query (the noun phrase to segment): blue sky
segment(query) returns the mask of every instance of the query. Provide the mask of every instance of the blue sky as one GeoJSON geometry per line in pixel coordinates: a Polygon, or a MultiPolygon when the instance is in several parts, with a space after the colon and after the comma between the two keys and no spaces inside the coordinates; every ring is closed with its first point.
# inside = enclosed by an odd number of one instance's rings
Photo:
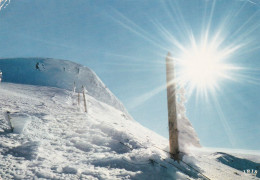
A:
{"type": "Polygon", "coordinates": [[[232,80],[224,79],[218,81],[218,88],[213,92],[207,90],[208,96],[206,97],[195,89],[187,94],[187,115],[197,132],[203,146],[243,149],[260,150],[260,102],[259,70],[260,66],[260,2],[256,0],[247,1],[239,0],[228,1],[224,0],[190,0],[182,1],[142,0],[120,1],[122,0],[95,1],[80,0],[76,1],[64,0],[27,0],[15,1],[11,0],[9,5],[0,11],[0,57],[47,57],[71,60],[89,67],[95,71],[109,88],[123,103],[136,120],[145,126],[168,138],[166,90],[162,86],[166,84],[165,69],[165,57],[168,51],[171,51],[174,57],[180,54],[180,50],[169,35],[173,37],[184,47],[188,49],[191,45],[189,37],[191,31],[197,41],[204,37],[207,31],[210,39],[221,30],[219,38],[224,40],[218,48],[233,47],[242,43],[242,46],[227,58],[226,62],[244,68],[231,73],[232,80]]]}

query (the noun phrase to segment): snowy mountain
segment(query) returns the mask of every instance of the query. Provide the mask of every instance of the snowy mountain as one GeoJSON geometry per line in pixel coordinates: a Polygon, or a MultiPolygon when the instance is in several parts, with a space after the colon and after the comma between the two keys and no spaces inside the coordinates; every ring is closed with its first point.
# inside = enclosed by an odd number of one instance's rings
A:
{"type": "Polygon", "coordinates": [[[74,84],[75,82],[76,91],[82,91],[82,86],[85,86],[88,94],[92,96],[98,100],[108,104],[122,111],[127,112],[122,104],[104,84],[97,76],[94,72],[87,67],[74,63],[70,61],[60,60],[45,58],[17,58],[15,59],[0,59],[0,69],[3,74],[3,82],[10,82],[23,84],[40,85],[45,86],[56,87],[69,90],[73,90],[74,84]]]}
{"type": "MultiPolygon", "coordinates": [[[[10,111],[12,123],[14,127],[14,133],[7,132],[8,126],[3,116],[1,116],[1,126],[0,143],[1,149],[0,174],[3,179],[20,179],[36,177],[49,179],[75,179],[79,178],[88,179],[118,179],[136,177],[143,177],[150,176],[150,174],[144,175],[135,164],[141,163],[142,169],[146,171],[150,171],[149,159],[151,155],[158,156],[147,148],[153,144],[160,146],[162,142],[165,147],[167,140],[159,136],[126,117],[124,113],[87,95],[87,101],[88,113],[83,113],[77,105],[77,95],[69,91],[55,88],[35,86],[11,84],[2,83],[0,89],[1,97],[0,102],[1,112],[10,111]]],[[[162,171],[156,177],[164,176],[162,171]]],[[[165,177],[171,177],[169,174],[165,177]]]]}
{"type": "MultiPolygon", "coordinates": [[[[182,161],[177,162],[170,158],[168,151],[168,140],[142,126],[130,117],[120,101],[109,91],[93,71],[80,65],[67,61],[38,58],[31,59],[0,59],[0,69],[3,73],[3,82],[0,86],[0,177],[4,179],[112,179],[219,179],[259,179],[260,155],[250,155],[211,151],[202,148],[192,149],[184,155],[182,161]],[[83,109],[83,95],[72,92],[74,81],[79,92],[83,84],[88,91],[86,95],[87,114],[83,109]]],[[[199,145],[195,132],[185,115],[180,112],[180,119],[184,120],[180,126],[182,143],[187,144],[199,145]]],[[[178,110],[184,111],[183,103],[178,110]]]]}
{"type": "MultiPolygon", "coordinates": [[[[81,92],[82,90],[82,85],[85,87],[89,95],[100,101],[112,106],[119,110],[123,111],[127,117],[132,118],[122,104],[104,84],[100,79],[93,71],[88,68],[70,61],[52,59],[40,58],[18,58],[14,59],[0,59],[0,69],[3,74],[3,82],[9,82],[22,84],[39,85],[43,86],[56,87],[72,91],[75,83],[76,91],[81,92]]],[[[197,135],[188,119],[185,116],[183,104],[179,105],[181,111],[179,113],[181,116],[179,123],[179,134],[180,142],[184,142],[187,144],[182,144],[181,147],[185,147],[185,145],[192,145],[198,147],[200,147],[199,139],[198,139],[197,135]]],[[[180,150],[185,151],[185,149],[183,148],[180,150]]]]}

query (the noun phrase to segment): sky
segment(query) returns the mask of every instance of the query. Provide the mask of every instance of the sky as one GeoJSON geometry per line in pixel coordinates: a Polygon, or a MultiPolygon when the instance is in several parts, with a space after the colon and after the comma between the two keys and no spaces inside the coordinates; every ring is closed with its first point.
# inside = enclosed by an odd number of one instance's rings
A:
{"type": "MultiPolygon", "coordinates": [[[[0,5],[4,4],[0,12],[0,58],[27,57],[46,57],[69,60],[85,65],[93,69],[111,91],[119,98],[136,121],[168,139],[168,130],[165,63],[165,57],[169,51],[176,60],[176,77],[186,82],[185,87],[187,93],[186,112],[200,139],[202,145],[208,147],[260,150],[260,83],[260,0],[173,0],[169,1],[157,0],[118,0],[100,1],[80,0],[76,1],[64,0],[13,0],[9,1],[1,1],[0,5]],[[220,59],[221,63],[220,69],[221,73],[213,66],[215,78],[208,78],[203,85],[199,86],[193,72],[182,71],[182,64],[187,56],[195,57],[199,54],[200,59],[220,59]],[[208,58],[201,58],[206,54],[208,58]],[[215,52],[209,54],[204,52],[215,52]]],[[[212,65],[201,61],[198,68],[207,69],[212,65]]]]}

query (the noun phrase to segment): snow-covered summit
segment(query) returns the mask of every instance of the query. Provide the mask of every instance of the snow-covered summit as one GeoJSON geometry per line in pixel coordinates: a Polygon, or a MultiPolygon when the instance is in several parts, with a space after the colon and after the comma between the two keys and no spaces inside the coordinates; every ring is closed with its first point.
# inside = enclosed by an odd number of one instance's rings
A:
{"type": "MultiPolygon", "coordinates": [[[[148,151],[144,153],[145,149],[140,143],[144,146],[152,144],[146,136],[153,137],[155,144],[168,143],[164,138],[141,126],[141,125],[125,116],[125,114],[113,107],[101,102],[86,94],[88,113],[82,112],[82,101],[78,106],[78,97],[76,93],[62,89],[43,86],[38,86],[4,83],[0,83],[0,90],[0,179],[77,179],[129,179],[133,178],[142,179],[146,179],[150,174],[143,174],[142,171],[150,171],[149,158],[152,154],[148,151]],[[4,115],[6,111],[10,112],[11,122],[14,128],[13,133],[8,131],[9,127],[4,115]],[[137,167],[133,164],[137,160],[132,160],[132,158],[142,159],[149,166],[137,167]],[[132,151],[131,148],[136,150],[132,151]]],[[[170,175],[165,175],[170,178],[175,172],[170,175]]],[[[163,175],[161,171],[157,176],[163,175]]]]}
{"type": "Polygon", "coordinates": [[[122,111],[127,112],[122,103],[118,99],[105,85],[92,70],[87,67],[75,63],[70,61],[53,59],[47,58],[13,58],[9,59],[0,59],[0,69],[3,74],[2,82],[10,82],[14,83],[25,84],[45,86],[56,87],[68,90],[72,90],[75,82],[76,87],[76,91],[81,91],[84,85],[89,94],[98,100],[108,104],[122,111]]]}

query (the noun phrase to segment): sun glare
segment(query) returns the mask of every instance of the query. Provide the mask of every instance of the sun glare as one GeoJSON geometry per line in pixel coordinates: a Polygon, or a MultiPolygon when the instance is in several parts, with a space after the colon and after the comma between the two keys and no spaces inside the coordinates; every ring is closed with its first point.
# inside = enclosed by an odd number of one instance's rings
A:
{"type": "Polygon", "coordinates": [[[179,69],[178,74],[179,83],[183,85],[188,85],[192,91],[196,89],[197,91],[207,93],[208,90],[215,91],[218,87],[218,82],[222,79],[233,79],[229,75],[229,71],[237,68],[231,65],[232,64],[227,64],[226,60],[233,51],[225,49],[224,50],[220,50],[213,44],[208,43],[207,45],[201,46],[195,44],[192,48],[186,49],[182,55],[178,58],[177,65],[179,69]]]}
{"type": "MultiPolygon", "coordinates": [[[[239,18],[242,14],[244,8],[246,8],[247,2],[239,4],[239,9],[226,9],[225,13],[215,14],[222,2],[214,1],[202,1],[203,7],[206,6],[201,14],[202,6],[198,9],[200,13],[195,14],[194,18],[190,16],[191,12],[181,9],[186,6],[180,6],[176,0],[172,3],[165,2],[165,10],[172,21],[166,24],[156,19],[151,19],[159,36],[157,38],[153,31],[148,31],[115,9],[116,17],[112,19],[136,35],[142,38],[154,46],[158,48],[158,52],[163,59],[166,52],[171,52],[175,65],[175,83],[179,86],[184,86],[189,96],[194,93],[199,96],[207,97],[223,89],[222,85],[225,85],[224,80],[239,81],[244,81],[256,83],[256,80],[251,78],[248,74],[250,70],[243,63],[245,57],[251,52],[256,51],[259,47],[258,43],[254,40],[253,35],[259,28],[259,23],[253,23],[258,15],[259,11],[247,17],[246,22],[241,22],[239,18]]],[[[158,61],[154,61],[153,65],[165,66],[164,62],[158,61]]],[[[152,63],[149,59],[145,66],[152,63]]],[[[152,91],[154,96],[158,91],[152,91]]],[[[136,58],[132,56],[126,58],[136,58]]]]}

